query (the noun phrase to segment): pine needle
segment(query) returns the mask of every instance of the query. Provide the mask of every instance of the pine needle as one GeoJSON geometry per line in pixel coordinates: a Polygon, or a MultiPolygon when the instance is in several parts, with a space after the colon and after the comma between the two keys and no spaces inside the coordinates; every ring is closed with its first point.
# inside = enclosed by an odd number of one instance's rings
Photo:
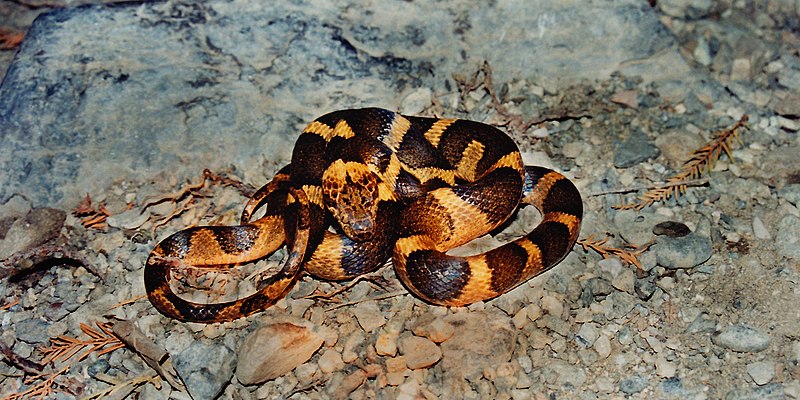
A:
{"type": "Polygon", "coordinates": [[[126,346],[117,336],[113,334],[111,324],[96,322],[99,331],[81,322],[80,326],[81,330],[91,338],[87,340],[83,340],[66,336],[60,336],[51,340],[51,346],[41,349],[42,353],[45,357],[42,363],[59,362],[68,360],[84,349],[87,349],[78,357],[77,361],[81,361],[87,357],[93,352],[97,351],[99,356],[126,346]]]}
{"type": "Polygon", "coordinates": [[[608,237],[599,240],[595,239],[592,234],[590,237],[586,239],[577,241],[577,243],[583,247],[584,251],[592,250],[601,255],[604,259],[608,259],[612,257],[616,257],[630,265],[636,266],[639,270],[643,270],[641,263],[637,257],[655,243],[647,243],[638,247],[626,244],[624,250],[607,244],[608,240],[608,237]]]}
{"type": "Polygon", "coordinates": [[[749,117],[745,114],[732,126],[716,133],[711,141],[701,148],[693,152],[677,174],[667,179],[667,183],[663,186],[650,190],[639,196],[637,202],[612,206],[612,208],[620,210],[627,210],[631,209],[640,210],[657,202],[662,202],[672,198],[676,199],[685,194],[689,181],[698,179],[707,174],[711,175],[712,170],[724,152],[732,162],[734,160],[732,155],[731,148],[734,139],[740,142],[739,133],[742,129],[746,129],[749,117]]]}

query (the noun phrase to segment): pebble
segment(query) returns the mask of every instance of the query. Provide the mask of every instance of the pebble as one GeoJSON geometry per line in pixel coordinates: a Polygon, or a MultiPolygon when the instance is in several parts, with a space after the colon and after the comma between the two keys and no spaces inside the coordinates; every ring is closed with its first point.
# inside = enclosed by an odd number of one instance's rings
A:
{"type": "Polygon", "coordinates": [[[756,216],[753,218],[752,225],[754,234],[758,239],[763,240],[771,240],[771,235],[760,217],[756,216]]]}
{"type": "Polygon", "coordinates": [[[432,104],[432,98],[433,94],[430,88],[426,87],[422,87],[416,89],[405,97],[401,102],[399,111],[406,115],[419,115],[432,104]]]}
{"type": "Polygon", "coordinates": [[[560,361],[554,361],[542,367],[542,373],[546,382],[560,386],[565,386],[568,388],[578,388],[584,385],[586,381],[586,373],[583,368],[560,361]]]}
{"type": "Polygon", "coordinates": [[[628,168],[648,160],[658,157],[660,151],[647,134],[638,129],[634,129],[625,141],[616,146],[613,156],[614,158],[614,166],[618,168],[628,168]]]}
{"type": "Polygon", "coordinates": [[[413,370],[423,368],[427,368],[437,363],[442,357],[442,351],[434,342],[427,338],[415,336],[407,336],[399,340],[399,349],[406,359],[406,363],[408,368],[413,370]]]}
{"type": "MultiPolygon", "coordinates": [[[[365,335],[361,332],[355,332],[349,336],[345,342],[344,347],[342,353],[342,360],[346,363],[351,363],[355,361],[359,358],[359,352],[357,351],[365,342],[365,335]]],[[[376,351],[378,346],[376,340],[376,351]]]]}
{"type": "Polygon", "coordinates": [[[150,212],[147,210],[142,210],[138,208],[132,208],[134,209],[127,210],[121,213],[112,215],[107,217],[106,221],[109,226],[122,229],[136,229],[142,226],[146,222],[148,221],[151,216],[150,212]]]}
{"type": "Polygon", "coordinates": [[[599,358],[604,359],[610,356],[612,350],[610,338],[605,335],[600,335],[593,345],[593,349],[598,353],[599,358]]]}
{"type": "Polygon", "coordinates": [[[375,350],[378,355],[387,356],[394,356],[397,352],[397,346],[398,332],[393,330],[382,332],[377,338],[375,344],[375,350]]]}
{"type": "Polygon", "coordinates": [[[778,253],[783,256],[796,261],[800,261],[800,218],[790,214],[784,217],[780,222],[778,226],[778,230],[775,239],[775,243],[778,253]]]}
{"type": "Polygon", "coordinates": [[[638,393],[642,391],[648,387],[648,382],[646,378],[640,375],[634,375],[620,381],[619,386],[620,391],[627,394],[633,394],[638,393]]]}
{"type": "Polygon", "coordinates": [[[382,314],[378,307],[377,303],[373,301],[369,302],[364,302],[359,304],[352,309],[352,312],[361,327],[365,332],[370,333],[376,329],[386,324],[386,319],[382,314]]]}
{"type": "Polygon", "coordinates": [[[669,269],[685,269],[692,268],[705,262],[712,256],[712,244],[709,238],[696,233],[692,233],[686,236],[677,238],[661,236],[655,246],[657,264],[669,269]]]}
{"type": "Polygon", "coordinates": [[[800,184],[795,183],[793,184],[788,184],[786,185],[778,191],[778,197],[782,198],[796,206],[800,206],[800,184]]]}
{"type": "Polygon", "coordinates": [[[786,398],[784,392],[783,385],[776,383],[761,386],[736,388],[729,391],[724,395],[724,400],[782,400],[786,398]]]}
{"type": "Polygon", "coordinates": [[[239,357],[236,372],[237,379],[244,385],[258,384],[281,376],[309,360],[312,356],[323,344],[323,338],[314,332],[310,323],[300,320],[290,322],[277,322],[258,328],[246,337],[238,351],[239,357]]]}
{"type": "Polygon", "coordinates": [[[233,367],[236,362],[236,354],[224,345],[210,344],[200,341],[195,341],[190,346],[175,357],[174,366],[193,399],[198,400],[211,400],[217,397],[233,376],[233,367]]]}
{"type": "Polygon", "coordinates": [[[613,278],[611,283],[613,287],[617,289],[630,294],[634,294],[634,274],[633,270],[629,269],[625,269],[620,273],[613,278]]]}
{"type": "Polygon", "coordinates": [[[728,326],[712,337],[712,342],[717,345],[738,352],[759,352],[765,350],[769,347],[771,340],[770,336],[755,328],[747,325],[739,324],[728,326]]]}
{"type": "Polygon", "coordinates": [[[677,371],[677,368],[674,362],[669,362],[664,356],[660,356],[656,358],[655,365],[656,373],[659,377],[666,378],[670,378],[674,377],[677,371]]]}
{"type": "Polygon", "coordinates": [[[14,324],[14,330],[18,340],[31,344],[42,344],[46,343],[51,339],[47,333],[48,323],[39,319],[25,319],[14,324]]]}
{"type": "Polygon", "coordinates": [[[563,314],[564,310],[563,300],[553,295],[548,294],[543,297],[541,301],[541,305],[542,309],[550,315],[560,318],[563,314]]]}
{"type": "Polygon", "coordinates": [[[762,386],[770,382],[775,376],[775,363],[771,361],[759,361],[747,365],[747,373],[753,380],[757,385],[762,386]]]}
{"type": "Polygon", "coordinates": [[[340,353],[333,349],[326,349],[320,356],[317,363],[321,372],[326,373],[331,373],[339,370],[343,368],[345,364],[340,353]]]}
{"type": "Polygon", "coordinates": [[[585,323],[581,325],[581,326],[575,337],[575,340],[578,345],[584,348],[591,347],[599,337],[599,332],[595,324],[591,323],[585,323]]]}
{"type": "Polygon", "coordinates": [[[603,307],[606,318],[611,319],[620,318],[625,316],[635,307],[639,299],[632,295],[622,292],[613,292],[606,297],[601,303],[603,307]]]}
{"type": "Polygon", "coordinates": [[[455,332],[455,327],[441,318],[437,318],[427,323],[418,325],[412,329],[413,333],[418,336],[424,336],[436,343],[442,343],[452,337],[455,332]]]}

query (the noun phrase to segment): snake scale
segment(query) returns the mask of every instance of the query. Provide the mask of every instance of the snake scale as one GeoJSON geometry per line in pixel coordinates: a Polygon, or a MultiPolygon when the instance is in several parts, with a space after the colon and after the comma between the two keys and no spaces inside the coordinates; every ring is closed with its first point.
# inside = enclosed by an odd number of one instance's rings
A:
{"type": "Polygon", "coordinates": [[[286,295],[302,272],[327,280],[344,280],[378,269],[391,257],[397,276],[409,291],[429,303],[447,306],[460,306],[497,297],[556,265],[569,253],[578,236],[583,212],[581,197],[575,186],[564,176],[547,168],[524,166],[519,149],[510,137],[492,126],[468,120],[414,117],[376,108],[340,110],[322,116],[307,126],[296,142],[290,164],[279,171],[273,180],[253,194],[244,209],[239,226],[196,226],[168,236],[153,249],[145,265],[144,280],[149,300],[162,314],[182,321],[207,322],[229,321],[262,311],[286,295]],[[279,273],[256,283],[256,292],[245,298],[219,303],[194,303],[180,297],[170,288],[171,271],[179,265],[222,269],[266,257],[286,243],[289,255],[279,273]],[[484,253],[465,257],[450,256],[445,252],[492,231],[504,224],[519,208],[531,204],[542,213],[542,221],[529,234],[484,253]],[[263,206],[264,216],[251,221],[252,214],[263,206]]]}

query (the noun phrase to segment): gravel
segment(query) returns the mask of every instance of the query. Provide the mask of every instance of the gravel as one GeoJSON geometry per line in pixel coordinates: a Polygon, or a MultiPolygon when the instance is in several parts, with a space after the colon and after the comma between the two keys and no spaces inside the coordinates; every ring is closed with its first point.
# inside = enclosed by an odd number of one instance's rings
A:
{"type": "MultiPolygon", "coordinates": [[[[217,0],[199,4],[182,1],[59,9],[36,20],[0,88],[0,167],[0,257],[32,253],[46,258],[40,267],[0,284],[4,312],[0,318],[0,343],[17,357],[40,362],[41,350],[59,336],[86,338],[79,325],[120,318],[130,321],[166,353],[158,366],[174,366],[187,388],[155,382],[140,383],[127,398],[310,399],[561,398],[770,399],[800,397],[800,317],[800,245],[799,95],[798,10],[792,1],[754,8],[747,2],[697,0],[615,1],[600,6],[553,2],[519,3],[501,0],[480,8],[458,2],[389,4],[379,7],[308,0],[265,5],[217,0]],[[235,189],[212,184],[145,209],[144,203],[197,182],[204,167],[258,187],[289,159],[295,137],[308,121],[332,109],[376,105],[416,114],[467,118],[496,124],[515,138],[527,160],[565,172],[582,191],[586,213],[580,234],[637,255],[641,269],[610,253],[587,252],[578,245],[557,267],[494,300],[453,308],[431,306],[405,292],[389,266],[353,285],[302,278],[288,297],[266,311],[235,322],[211,325],[186,324],[164,318],[145,300],[141,272],[148,254],[160,239],[189,225],[235,225],[244,199],[235,189]],[[674,175],[691,154],[746,113],[750,124],[731,144],[734,161],[723,154],[706,180],[694,183],[678,196],[638,211],[613,208],[674,175]],[[493,86],[504,109],[497,109],[483,86],[461,96],[458,83],[472,76],[484,58],[493,69],[493,86]],[[72,212],[86,195],[111,215],[103,226],[89,228],[72,212]],[[525,132],[508,114],[538,121],[525,132]]],[[[73,366],[57,383],[81,382],[81,395],[59,392],[60,399],[83,398],[114,387],[114,383],[156,374],[137,352],[127,349],[67,362],[73,366]]],[[[27,386],[25,365],[0,362],[0,398],[27,386]]],[[[282,253],[236,270],[221,290],[234,297],[250,289],[237,280],[278,263],[282,253]]],[[[539,217],[524,208],[506,230],[479,240],[490,245],[526,233],[539,217]]],[[[31,267],[31,257],[23,257],[13,268],[31,267]]]]}

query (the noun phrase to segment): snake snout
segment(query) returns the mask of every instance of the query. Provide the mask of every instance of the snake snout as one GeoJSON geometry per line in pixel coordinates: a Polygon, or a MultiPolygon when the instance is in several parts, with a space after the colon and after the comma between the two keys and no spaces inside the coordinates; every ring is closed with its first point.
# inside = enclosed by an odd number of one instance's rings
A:
{"type": "Polygon", "coordinates": [[[349,226],[343,228],[345,229],[347,236],[356,241],[366,241],[372,238],[373,234],[374,226],[374,221],[370,218],[360,218],[362,219],[352,220],[347,224],[349,226]]]}

